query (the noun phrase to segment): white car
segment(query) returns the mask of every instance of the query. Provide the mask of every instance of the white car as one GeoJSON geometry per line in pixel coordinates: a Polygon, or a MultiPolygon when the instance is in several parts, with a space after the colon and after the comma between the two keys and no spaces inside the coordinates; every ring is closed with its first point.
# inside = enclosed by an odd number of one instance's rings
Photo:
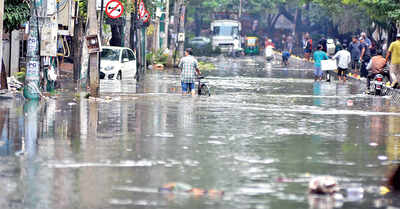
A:
{"type": "Polygon", "coordinates": [[[124,47],[103,46],[102,51],[100,57],[101,61],[100,68],[100,79],[107,79],[111,80],[115,79],[120,80],[124,79],[129,78],[133,79],[136,73],[136,58],[135,54],[131,49],[124,47]]]}

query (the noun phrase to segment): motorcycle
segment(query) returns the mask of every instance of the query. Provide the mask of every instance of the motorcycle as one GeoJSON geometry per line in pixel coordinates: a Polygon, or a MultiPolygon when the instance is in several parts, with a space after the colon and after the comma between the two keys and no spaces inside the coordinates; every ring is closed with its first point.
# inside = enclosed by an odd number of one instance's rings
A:
{"type": "Polygon", "coordinates": [[[372,88],[373,90],[373,94],[376,96],[385,96],[386,94],[386,89],[384,87],[387,81],[387,79],[385,79],[385,75],[388,75],[389,73],[390,72],[386,69],[384,69],[383,72],[380,73],[375,75],[374,79],[372,83],[373,84],[372,88]]]}

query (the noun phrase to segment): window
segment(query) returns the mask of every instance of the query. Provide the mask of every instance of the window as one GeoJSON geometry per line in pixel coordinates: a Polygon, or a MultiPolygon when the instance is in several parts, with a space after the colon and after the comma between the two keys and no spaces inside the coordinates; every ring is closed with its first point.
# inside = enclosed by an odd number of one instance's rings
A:
{"type": "Polygon", "coordinates": [[[124,61],[124,59],[129,59],[128,50],[124,49],[122,53],[122,61],[124,61]]]}
{"type": "Polygon", "coordinates": [[[128,57],[130,61],[131,61],[135,60],[135,56],[133,52],[130,50],[126,50],[128,53],[128,57]]]}

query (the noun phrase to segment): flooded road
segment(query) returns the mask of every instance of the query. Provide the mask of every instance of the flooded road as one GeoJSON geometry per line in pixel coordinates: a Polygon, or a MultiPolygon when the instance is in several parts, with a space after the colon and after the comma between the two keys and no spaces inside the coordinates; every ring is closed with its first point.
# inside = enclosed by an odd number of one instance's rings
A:
{"type": "Polygon", "coordinates": [[[67,90],[59,97],[45,102],[1,101],[0,171],[0,208],[50,209],[55,208],[157,208],[180,209],[309,208],[385,208],[389,206],[400,208],[400,198],[380,195],[379,190],[393,162],[398,162],[400,155],[400,106],[391,103],[389,98],[367,96],[362,94],[358,83],[314,83],[311,70],[301,66],[295,66],[284,69],[275,64],[260,62],[252,58],[230,59],[214,59],[217,69],[203,72],[212,90],[212,97],[199,97],[181,96],[178,71],[170,70],[149,72],[143,82],[127,81],[101,81],[102,100],[85,100],[83,96],[67,90]],[[325,205],[307,196],[307,189],[309,178],[320,175],[330,175],[338,177],[345,199],[333,205],[325,205]],[[224,190],[225,194],[222,198],[196,197],[186,194],[160,194],[157,188],[168,182],[184,182],[198,188],[224,190]]]}

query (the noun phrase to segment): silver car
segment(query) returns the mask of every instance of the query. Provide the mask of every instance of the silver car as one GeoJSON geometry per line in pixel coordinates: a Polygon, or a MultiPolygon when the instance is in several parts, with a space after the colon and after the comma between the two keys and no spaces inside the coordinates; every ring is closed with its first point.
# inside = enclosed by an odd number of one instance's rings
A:
{"type": "Polygon", "coordinates": [[[209,38],[205,37],[204,37],[198,36],[200,37],[195,37],[189,41],[189,45],[190,44],[194,46],[204,46],[210,43],[212,41],[209,38]]]}

